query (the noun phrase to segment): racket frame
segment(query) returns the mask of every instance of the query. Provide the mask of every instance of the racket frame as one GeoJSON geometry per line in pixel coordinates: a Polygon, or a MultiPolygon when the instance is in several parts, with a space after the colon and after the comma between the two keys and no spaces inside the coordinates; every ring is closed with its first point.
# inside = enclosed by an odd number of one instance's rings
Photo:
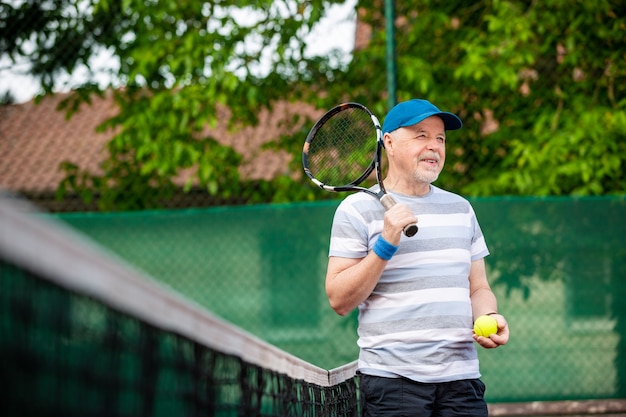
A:
{"type": "Polygon", "coordinates": [[[302,154],[302,163],[305,173],[311,181],[319,187],[327,191],[336,192],[363,191],[379,199],[386,193],[382,182],[381,165],[381,157],[383,145],[382,138],[382,129],[379,121],[375,115],[366,107],[360,103],[352,102],[347,102],[336,106],[324,114],[315,124],[309,132],[305,141],[302,154]],[[376,132],[376,150],[372,160],[368,166],[357,179],[347,184],[339,185],[329,185],[324,183],[317,179],[309,169],[308,158],[310,145],[319,130],[327,121],[338,113],[350,108],[356,108],[366,112],[370,117],[376,132]],[[367,188],[358,185],[368,178],[376,168],[376,178],[381,190],[378,194],[367,188]]]}
{"type": "MultiPolygon", "coordinates": [[[[302,164],[305,173],[311,181],[319,187],[330,192],[339,192],[362,191],[378,199],[387,211],[397,203],[391,195],[387,194],[382,177],[382,163],[383,137],[381,125],[377,117],[365,106],[359,103],[353,102],[347,102],[336,106],[328,111],[316,122],[307,135],[303,148],[302,155],[302,164]],[[370,117],[376,132],[376,150],[373,158],[366,170],[356,179],[348,184],[338,185],[329,185],[322,182],[315,177],[309,168],[308,160],[310,145],[320,128],[332,117],[338,113],[350,108],[356,108],[366,112],[370,117]],[[369,177],[375,169],[376,180],[379,187],[379,191],[375,192],[368,188],[359,186],[359,184],[369,177]]],[[[405,226],[404,233],[408,238],[418,233],[418,226],[414,223],[405,226]]]]}

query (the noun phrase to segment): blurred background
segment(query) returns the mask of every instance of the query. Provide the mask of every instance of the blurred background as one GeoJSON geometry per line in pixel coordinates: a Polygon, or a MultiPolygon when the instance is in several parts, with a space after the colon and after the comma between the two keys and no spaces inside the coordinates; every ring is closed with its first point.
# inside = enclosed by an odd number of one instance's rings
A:
{"type": "Polygon", "coordinates": [[[464,129],[449,133],[446,167],[436,184],[471,200],[492,254],[486,259],[489,276],[513,332],[506,348],[479,352],[490,403],[626,398],[626,308],[621,300],[626,292],[626,81],[626,6],[625,2],[515,1],[259,1],[255,2],[62,0],[10,1],[0,3],[0,188],[36,204],[44,217],[58,218],[181,295],[280,348],[327,370],[357,359],[355,316],[339,317],[328,306],[323,285],[331,218],[341,195],[326,193],[306,182],[299,162],[302,144],[315,119],[339,102],[356,101],[366,105],[382,119],[393,103],[420,96],[464,119],[464,129]]]}

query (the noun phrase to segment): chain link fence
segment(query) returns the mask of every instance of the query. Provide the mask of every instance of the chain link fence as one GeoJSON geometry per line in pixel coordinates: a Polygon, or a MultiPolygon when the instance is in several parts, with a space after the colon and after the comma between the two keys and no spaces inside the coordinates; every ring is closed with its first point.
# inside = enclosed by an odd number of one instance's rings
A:
{"type": "MultiPolygon", "coordinates": [[[[626,200],[606,198],[572,199],[493,198],[472,200],[492,254],[486,259],[490,281],[499,299],[500,309],[511,325],[511,341],[501,349],[480,351],[482,374],[488,386],[487,396],[490,402],[623,398],[626,393],[626,307],[623,302],[626,292],[626,200]]],[[[89,213],[61,214],[57,216],[75,228],[89,235],[127,261],[147,272],[160,282],[219,315],[283,349],[323,368],[330,369],[354,360],[357,356],[355,316],[338,317],[329,306],[323,290],[330,224],[337,202],[310,203],[127,213],[89,213]]]]}

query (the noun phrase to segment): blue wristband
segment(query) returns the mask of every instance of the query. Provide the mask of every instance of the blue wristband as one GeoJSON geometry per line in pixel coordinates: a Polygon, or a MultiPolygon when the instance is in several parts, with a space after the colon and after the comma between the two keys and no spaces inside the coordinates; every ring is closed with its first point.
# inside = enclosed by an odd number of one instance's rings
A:
{"type": "Polygon", "coordinates": [[[386,241],[381,235],[377,240],[374,245],[372,249],[377,256],[386,261],[390,260],[397,251],[399,247],[392,244],[386,241]]]}

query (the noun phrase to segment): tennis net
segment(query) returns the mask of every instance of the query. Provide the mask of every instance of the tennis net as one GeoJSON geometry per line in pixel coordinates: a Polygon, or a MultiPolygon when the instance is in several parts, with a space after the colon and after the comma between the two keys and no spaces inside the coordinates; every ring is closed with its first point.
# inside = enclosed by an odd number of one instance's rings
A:
{"type": "Polygon", "coordinates": [[[41,415],[90,416],[359,416],[358,385],[354,363],[328,371],[305,362],[220,319],[152,280],[84,237],[58,223],[45,220],[23,202],[0,195],[0,352],[3,362],[0,373],[5,399],[4,414],[8,416],[41,415]]]}

